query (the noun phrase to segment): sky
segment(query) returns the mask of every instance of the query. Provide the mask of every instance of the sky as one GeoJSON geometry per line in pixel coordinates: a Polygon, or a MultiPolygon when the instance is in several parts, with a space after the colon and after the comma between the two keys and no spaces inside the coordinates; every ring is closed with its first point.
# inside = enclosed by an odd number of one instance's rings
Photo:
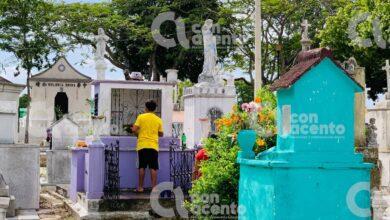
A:
{"type": "MultiPolygon", "coordinates": [[[[93,52],[91,48],[87,46],[80,46],[80,47],[71,52],[69,52],[65,55],[69,62],[80,72],[93,78],[96,78],[96,72],[94,68],[93,52]]],[[[11,54],[7,53],[3,51],[0,51],[0,76],[1,76],[15,83],[25,84],[26,80],[25,74],[21,74],[17,77],[14,77],[14,73],[16,72],[17,61],[15,57],[11,54]]],[[[107,79],[119,80],[123,80],[124,78],[121,70],[115,67],[109,62],[107,60],[108,68],[106,75],[107,79]]],[[[61,2],[63,1],[67,3],[81,2],[86,3],[107,1],[109,0],[55,0],[61,2]]],[[[372,107],[374,103],[372,100],[368,100],[367,105],[368,107],[372,107]]],[[[379,95],[379,100],[384,99],[383,95],[379,95]]],[[[36,70],[33,74],[39,73],[36,70]]]]}

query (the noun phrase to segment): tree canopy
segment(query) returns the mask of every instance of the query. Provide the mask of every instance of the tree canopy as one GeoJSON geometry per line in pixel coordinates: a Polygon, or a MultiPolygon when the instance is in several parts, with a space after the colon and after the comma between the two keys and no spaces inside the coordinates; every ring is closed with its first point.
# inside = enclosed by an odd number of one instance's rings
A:
{"type": "Polygon", "coordinates": [[[390,1],[376,0],[371,1],[363,0],[350,1],[339,10],[337,14],[327,19],[326,26],[318,36],[321,40],[321,45],[331,47],[334,51],[336,58],[342,61],[354,56],[359,65],[366,68],[366,85],[372,89],[369,91],[370,97],[376,99],[378,93],[382,93],[386,85],[386,75],[382,68],[385,64],[385,60],[390,58],[390,1]],[[356,32],[357,36],[362,39],[370,39],[372,46],[364,46],[359,43],[357,38],[354,39],[350,37],[351,32],[348,28],[353,27],[352,22],[356,22],[359,18],[363,18],[361,22],[357,22],[356,32]],[[379,35],[375,33],[373,23],[375,20],[379,21],[379,26],[381,37],[384,41],[382,44],[377,42],[379,35]],[[368,17],[366,18],[362,17],[365,13],[368,17]]]}
{"type": "MultiPolygon", "coordinates": [[[[221,3],[217,0],[207,0],[209,1],[197,0],[190,1],[182,0],[173,1],[153,0],[114,0],[108,3],[81,4],[81,3],[57,5],[57,10],[60,14],[65,33],[70,42],[80,44],[95,46],[92,36],[96,34],[99,27],[103,27],[110,38],[108,45],[106,58],[114,65],[123,70],[127,79],[129,78],[129,72],[135,71],[139,71],[150,77],[153,75],[153,80],[158,80],[160,75],[167,69],[174,68],[179,70],[179,78],[188,78],[195,82],[202,70],[203,58],[203,48],[196,47],[192,40],[195,33],[191,31],[193,25],[199,24],[202,25],[206,19],[211,19],[222,26],[226,24],[223,22],[229,18],[230,14],[223,14],[221,3]],[[155,42],[151,28],[153,21],[160,14],[168,11],[175,12],[175,19],[180,17],[185,26],[185,34],[190,43],[190,48],[186,48],[179,46],[167,49],[155,42]]],[[[167,38],[173,38],[178,42],[175,22],[169,21],[163,23],[160,30],[161,34],[167,38]]],[[[223,59],[231,48],[226,47],[219,50],[220,59],[223,59]]]]}
{"type": "MultiPolygon", "coordinates": [[[[59,40],[59,28],[57,15],[52,4],[42,0],[2,0],[0,3],[0,49],[13,54],[18,59],[17,73],[14,75],[19,75],[24,69],[27,76],[27,96],[30,97],[30,85],[29,80],[31,76],[31,72],[34,68],[39,70],[51,64],[61,51],[62,46],[59,40]]],[[[27,103],[27,116],[26,125],[25,142],[28,143],[29,139],[29,135],[28,131],[29,125],[29,103],[27,103]]]]}

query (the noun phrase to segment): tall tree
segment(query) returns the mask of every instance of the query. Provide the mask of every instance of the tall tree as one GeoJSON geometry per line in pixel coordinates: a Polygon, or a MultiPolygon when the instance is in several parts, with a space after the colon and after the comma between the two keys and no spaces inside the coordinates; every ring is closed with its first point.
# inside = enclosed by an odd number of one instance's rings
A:
{"type": "MultiPolygon", "coordinates": [[[[0,49],[12,53],[18,60],[18,70],[24,69],[27,76],[27,95],[30,100],[30,79],[33,68],[39,70],[45,67],[54,60],[49,57],[57,57],[56,54],[62,49],[57,37],[59,32],[57,23],[55,22],[57,19],[53,9],[53,5],[43,0],[2,0],[0,3],[0,49]]],[[[29,143],[29,128],[30,106],[28,103],[27,108],[26,128],[25,137],[25,143],[29,143]]]]}
{"type": "MultiPolygon", "coordinates": [[[[262,60],[263,82],[268,85],[280,76],[292,63],[295,56],[301,49],[300,43],[301,35],[301,24],[303,19],[307,19],[313,25],[310,29],[310,35],[313,41],[313,47],[319,46],[319,39],[315,37],[317,32],[323,28],[327,17],[336,13],[338,9],[346,2],[351,0],[330,0],[326,1],[310,0],[297,0],[293,1],[287,0],[262,0],[262,60]]],[[[232,68],[242,68],[250,77],[253,84],[252,72],[254,68],[254,14],[254,4],[255,0],[232,0],[224,4],[225,9],[233,14],[236,20],[232,24],[232,31],[235,35],[240,36],[242,40],[237,42],[237,50],[233,51],[231,56],[232,60],[232,68]]]]}
{"type": "Polygon", "coordinates": [[[345,60],[351,57],[355,57],[359,65],[366,68],[366,79],[367,87],[371,88],[369,94],[371,98],[376,99],[378,93],[382,93],[386,85],[386,75],[382,68],[385,63],[385,59],[390,59],[390,1],[376,0],[369,1],[365,0],[352,1],[347,4],[335,15],[327,19],[326,26],[324,30],[318,36],[321,40],[321,45],[330,47],[334,50],[336,58],[340,60],[345,60]],[[371,39],[371,46],[364,46],[357,42],[357,40],[351,38],[351,32],[348,27],[353,27],[352,23],[359,20],[365,14],[370,15],[359,22],[355,29],[357,36],[361,39],[371,39]],[[374,31],[373,23],[375,20],[379,21],[379,32],[374,31]],[[382,45],[376,42],[379,36],[383,39],[382,45]]]}
{"type": "MultiPolygon", "coordinates": [[[[79,4],[63,4],[59,5],[57,10],[62,18],[64,27],[66,31],[70,41],[94,47],[93,35],[95,35],[99,27],[103,27],[110,38],[106,49],[108,53],[106,57],[112,64],[124,71],[127,80],[129,77],[128,73],[132,71],[140,71],[150,78],[153,74],[153,80],[158,80],[160,75],[164,75],[164,71],[169,68],[175,68],[179,70],[179,77],[183,79],[188,78],[195,82],[202,70],[203,58],[203,48],[197,47],[192,43],[193,37],[196,33],[192,32],[192,27],[197,24],[201,26],[206,19],[212,19],[220,24],[224,27],[225,16],[226,17],[231,15],[221,13],[222,5],[218,0],[195,0],[191,1],[185,0],[168,1],[162,0],[114,0],[109,3],[79,4]],[[181,21],[185,23],[185,36],[190,43],[190,48],[185,48],[179,45],[168,49],[155,42],[151,28],[153,22],[160,14],[169,11],[175,13],[175,19],[181,17],[181,21]]],[[[174,22],[169,21],[163,23],[160,29],[161,34],[168,38],[174,38],[178,44],[177,29],[174,22]]],[[[227,55],[226,51],[231,50],[230,46],[219,49],[219,54],[222,60],[227,55]]]]}

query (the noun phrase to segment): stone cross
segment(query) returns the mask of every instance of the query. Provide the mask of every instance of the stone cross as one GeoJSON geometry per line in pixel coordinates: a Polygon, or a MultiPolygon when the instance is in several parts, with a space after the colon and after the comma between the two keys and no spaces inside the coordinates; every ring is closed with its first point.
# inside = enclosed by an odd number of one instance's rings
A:
{"type": "Polygon", "coordinates": [[[382,70],[386,71],[387,75],[387,93],[389,97],[390,95],[390,65],[389,60],[386,60],[386,66],[383,67],[382,70]]]}
{"type": "Polygon", "coordinates": [[[312,24],[309,24],[308,20],[305,19],[301,25],[302,29],[302,40],[301,38],[302,51],[306,51],[310,50],[311,42],[308,35],[309,35],[308,30],[311,25],[312,24]]]}
{"type": "Polygon", "coordinates": [[[303,29],[302,38],[303,39],[307,39],[307,40],[309,39],[308,32],[309,27],[311,27],[311,23],[310,25],[307,19],[305,19],[301,25],[302,29],[303,29]]]}

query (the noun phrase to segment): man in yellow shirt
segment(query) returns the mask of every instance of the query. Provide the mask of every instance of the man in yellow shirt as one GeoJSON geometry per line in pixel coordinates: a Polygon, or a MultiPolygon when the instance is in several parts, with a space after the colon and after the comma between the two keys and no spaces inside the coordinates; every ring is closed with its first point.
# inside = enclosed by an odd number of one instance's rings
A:
{"type": "Polygon", "coordinates": [[[150,169],[152,184],[153,189],[157,184],[157,171],[159,168],[158,158],[159,142],[158,144],[159,138],[163,136],[163,125],[162,121],[155,113],[157,106],[155,101],[152,100],[145,103],[146,108],[145,113],[138,116],[136,121],[132,128],[133,132],[138,135],[137,147],[136,148],[138,155],[138,160],[139,178],[138,187],[136,192],[143,192],[144,188],[145,169],[148,168],[150,169]]]}

